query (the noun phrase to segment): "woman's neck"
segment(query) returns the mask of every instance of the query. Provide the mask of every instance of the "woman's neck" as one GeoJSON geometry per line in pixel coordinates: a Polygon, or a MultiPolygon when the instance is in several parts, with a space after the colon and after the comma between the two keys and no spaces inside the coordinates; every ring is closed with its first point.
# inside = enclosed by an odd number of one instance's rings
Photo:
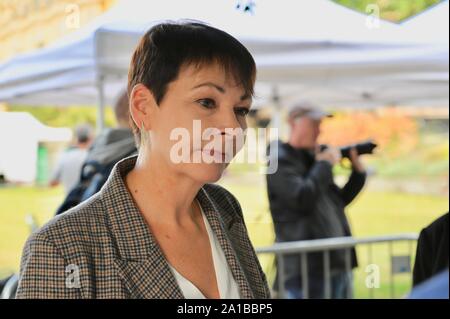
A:
{"type": "Polygon", "coordinates": [[[185,175],[182,175],[176,172],[167,165],[164,160],[157,158],[157,155],[149,155],[144,152],[139,154],[136,164],[134,169],[129,172],[126,177],[126,184],[137,205],[145,219],[160,224],[179,226],[189,223],[196,219],[194,199],[202,185],[185,175]]]}

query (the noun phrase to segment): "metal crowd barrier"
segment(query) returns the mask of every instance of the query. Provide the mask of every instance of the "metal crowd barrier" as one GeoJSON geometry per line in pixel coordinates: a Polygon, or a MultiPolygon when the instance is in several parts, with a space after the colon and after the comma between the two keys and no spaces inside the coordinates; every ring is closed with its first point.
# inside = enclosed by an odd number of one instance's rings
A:
{"type": "MultiPolygon", "coordinates": [[[[324,272],[324,295],[328,300],[331,296],[331,292],[330,251],[338,249],[345,249],[345,265],[346,271],[351,271],[351,248],[363,245],[368,245],[368,264],[373,264],[373,259],[372,246],[376,244],[386,243],[388,246],[388,253],[390,257],[391,265],[391,270],[389,275],[390,295],[393,299],[395,293],[394,278],[394,273],[407,272],[411,273],[410,265],[414,251],[414,245],[418,238],[418,234],[395,234],[397,235],[380,236],[363,238],[343,237],[302,241],[284,242],[274,243],[272,246],[256,248],[257,255],[268,254],[275,255],[277,260],[278,298],[286,298],[286,293],[284,284],[285,280],[284,267],[285,262],[284,257],[287,255],[299,254],[301,265],[302,289],[304,298],[308,299],[309,284],[308,281],[308,267],[307,263],[308,253],[316,252],[322,252],[323,256],[324,272]],[[393,251],[393,245],[399,242],[408,242],[408,255],[398,256],[394,256],[393,251]]],[[[373,288],[370,292],[370,298],[373,298],[373,288]]],[[[349,295],[346,297],[350,298],[353,296],[349,295]]]]}

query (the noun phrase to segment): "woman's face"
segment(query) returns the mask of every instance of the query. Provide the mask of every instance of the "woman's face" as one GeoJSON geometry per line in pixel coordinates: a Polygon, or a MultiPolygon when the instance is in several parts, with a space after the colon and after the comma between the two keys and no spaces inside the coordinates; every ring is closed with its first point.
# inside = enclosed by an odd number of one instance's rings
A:
{"type": "Polygon", "coordinates": [[[251,96],[246,95],[243,87],[237,84],[232,76],[228,75],[220,65],[215,64],[197,67],[192,64],[180,69],[178,78],[169,84],[165,95],[159,106],[157,106],[149,119],[151,123],[150,134],[150,156],[154,156],[166,162],[170,168],[179,173],[185,174],[197,181],[204,183],[217,181],[231,160],[243,146],[244,140],[244,132],[247,128],[246,117],[251,105],[251,96]]]}

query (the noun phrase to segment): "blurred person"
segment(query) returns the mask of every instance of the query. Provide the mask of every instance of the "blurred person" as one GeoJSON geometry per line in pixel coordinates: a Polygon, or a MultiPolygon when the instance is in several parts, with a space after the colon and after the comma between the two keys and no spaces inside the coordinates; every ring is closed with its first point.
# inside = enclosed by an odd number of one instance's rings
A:
{"type": "Polygon", "coordinates": [[[429,279],[435,275],[449,267],[449,214],[448,212],[437,219],[428,226],[422,230],[418,238],[415,263],[413,270],[413,286],[416,286],[429,279]]]}
{"type": "MultiPolygon", "coordinates": [[[[290,134],[288,142],[277,141],[269,147],[269,161],[278,160],[278,169],[272,174],[267,174],[268,197],[275,230],[276,242],[285,242],[351,236],[351,230],[344,209],[357,195],[362,189],[365,183],[366,175],[365,169],[355,149],[351,149],[350,158],[352,165],[352,172],[348,181],[343,188],[338,187],[333,180],[333,166],[340,162],[342,156],[338,148],[328,147],[322,151],[318,141],[322,119],[331,115],[324,112],[310,102],[303,101],[291,109],[288,115],[288,121],[290,128],[290,134]],[[271,151],[271,147],[278,147],[278,158],[273,158],[277,152],[271,151]]],[[[352,294],[352,278],[351,269],[357,266],[355,249],[350,249],[350,271],[346,271],[345,264],[345,251],[341,250],[330,251],[331,298],[344,298],[352,294]]],[[[322,253],[309,253],[307,257],[308,273],[308,298],[324,298],[324,262],[322,253]]],[[[285,287],[288,298],[304,298],[305,294],[302,290],[301,260],[298,254],[284,257],[285,287]]],[[[278,288],[278,275],[273,289],[278,288]]]]}
{"type": "Polygon", "coordinates": [[[99,191],[106,181],[110,173],[114,166],[119,160],[137,153],[134,136],[131,129],[128,98],[126,91],[119,95],[113,107],[116,120],[116,128],[105,128],[94,141],[89,150],[80,172],[79,182],[77,184],[67,196],[56,212],[57,215],[62,213],[86,200],[99,191]]]}
{"type": "Polygon", "coordinates": [[[58,161],[50,182],[50,186],[55,186],[62,184],[67,195],[79,181],[81,169],[87,155],[88,149],[92,140],[92,129],[90,125],[86,124],[76,126],[75,131],[76,145],[63,152],[58,161]]]}
{"type": "Polygon", "coordinates": [[[239,150],[227,151],[199,140],[193,129],[195,119],[201,121],[201,135],[212,131],[222,144],[225,139],[237,139],[225,129],[247,129],[246,116],[250,110],[256,74],[255,62],[246,48],[229,34],[204,24],[192,22],[156,24],[142,37],[133,55],[129,71],[128,86],[130,113],[139,151],[138,155],[125,158],[116,164],[101,190],[86,201],[53,219],[28,239],[23,251],[17,298],[271,298],[267,282],[247,233],[240,204],[233,195],[221,186],[214,184],[239,150]],[[171,150],[181,142],[171,139],[171,133],[179,129],[188,133],[188,162],[175,162],[171,150]],[[195,155],[201,155],[201,162],[191,161],[195,155]],[[212,163],[205,156],[215,158],[212,163]]]}
{"type": "MultiPolygon", "coordinates": [[[[81,175],[75,187],[74,186],[58,209],[56,214],[62,213],[84,201],[100,190],[110,173],[114,165],[120,160],[130,155],[137,153],[134,135],[131,129],[128,98],[126,90],[119,95],[113,106],[116,122],[116,127],[104,129],[95,139],[91,144],[81,169],[81,175]]],[[[18,280],[17,276],[11,278],[7,278],[11,283],[14,279],[18,280]]],[[[12,290],[17,288],[17,284],[10,289],[12,295],[12,290]]],[[[2,282],[0,279],[0,293],[2,290],[2,282]]]]}

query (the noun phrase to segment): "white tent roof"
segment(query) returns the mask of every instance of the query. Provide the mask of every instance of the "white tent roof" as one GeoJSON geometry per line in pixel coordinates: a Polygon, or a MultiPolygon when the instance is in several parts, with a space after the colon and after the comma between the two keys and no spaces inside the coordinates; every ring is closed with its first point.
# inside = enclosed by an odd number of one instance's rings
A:
{"type": "Polygon", "coordinates": [[[419,43],[440,43],[448,46],[449,40],[449,2],[446,0],[440,2],[433,7],[418,15],[410,18],[403,22],[402,24],[407,31],[403,34],[404,39],[413,42],[415,41],[419,43]]]}
{"type": "Polygon", "coordinates": [[[72,140],[72,132],[70,128],[56,128],[47,126],[43,124],[29,113],[25,112],[0,112],[0,141],[11,140],[9,136],[14,135],[10,133],[20,131],[22,135],[25,135],[29,138],[34,137],[32,138],[38,142],[66,142],[72,140]]]}
{"type": "Polygon", "coordinates": [[[40,122],[30,114],[25,112],[0,112],[0,148],[2,151],[0,158],[0,171],[8,181],[32,183],[35,179],[37,170],[38,153],[37,150],[39,142],[68,142],[72,137],[72,131],[68,128],[54,128],[46,126],[40,122]]]}
{"type": "Polygon", "coordinates": [[[281,1],[256,0],[255,15],[245,14],[235,9],[229,0],[198,0],[182,1],[168,0],[162,1],[126,0],[119,3],[88,26],[72,34],[53,46],[30,54],[19,56],[0,66],[0,101],[34,105],[58,105],[111,103],[126,84],[126,75],[131,54],[140,36],[153,24],[165,19],[173,20],[186,18],[204,21],[227,31],[242,41],[252,53],[258,66],[258,83],[256,91],[262,102],[271,96],[274,85],[286,104],[300,98],[313,99],[320,103],[360,107],[385,104],[407,104],[448,105],[448,36],[448,27],[448,1],[432,9],[427,13],[401,25],[380,21],[378,27],[371,28],[372,19],[327,0],[281,1]],[[99,89],[103,89],[104,99],[99,100],[99,89]],[[443,36],[436,36],[438,30],[443,36]]]}

